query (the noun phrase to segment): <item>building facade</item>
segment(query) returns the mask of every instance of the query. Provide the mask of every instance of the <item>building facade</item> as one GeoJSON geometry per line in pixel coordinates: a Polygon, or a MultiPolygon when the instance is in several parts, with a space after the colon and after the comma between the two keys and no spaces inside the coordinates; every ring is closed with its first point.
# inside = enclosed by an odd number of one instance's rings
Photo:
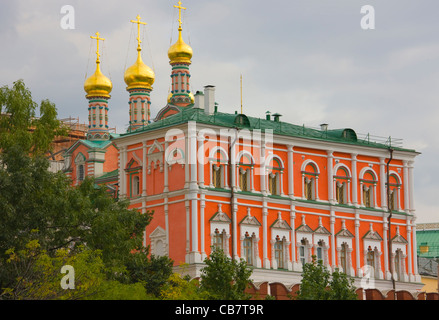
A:
{"type": "MultiPolygon", "coordinates": [[[[300,283],[303,263],[311,262],[313,255],[331,270],[338,269],[355,278],[357,287],[374,286],[381,290],[392,289],[392,277],[398,288],[414,292],[422,287],[418,272],[414,196],[414,163],[416,151],[360,139],[354,130],[347,128],[332,130],[325,126],[318,130],[281,121],[278,113],[259,118],[239,113],[224,113],[215,101],[215,87],[208,84],[194,95],[189,89],[192,50],[181,37],[182,25],[180,13],[178,41],[169,50],[172,90],[163,109],[158,112],[153,122],[149,117],[150,93],[155,76],[139,57],[141,50],[139,37],[137,67],[128,69],[125,78],[129,95],[130,125],[128,132],[115,135],[107,132],[106,113],[111,86],[97,74],[94,85],[87,79],[85,87],[89,101],[91,135],[71,147],[66,154],[66,170],[74,182],[87,175],[95,176],[98,183],[105,183],[116,197],[129,199],[131,208],[144,212],[154,211],[153,219],[145,231],[144,243],[151,246],[151,254],[168,256],[174,260],[176,270],[198,278],[205,258],[216,248],[221,248],[228,256],[246,261],[253,269],[253,282],[280,282],[289,286],[300,283]]],[[[178,10],[184,9],[179,1],[178,10]]]]}

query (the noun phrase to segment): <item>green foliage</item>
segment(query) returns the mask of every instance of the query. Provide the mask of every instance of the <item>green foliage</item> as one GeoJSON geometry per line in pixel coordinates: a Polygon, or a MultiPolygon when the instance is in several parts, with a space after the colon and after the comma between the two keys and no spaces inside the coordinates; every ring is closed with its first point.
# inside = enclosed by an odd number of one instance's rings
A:
{"type": "Polygon", "coordinates": [[[9,249],[6,253],[8,257],[3,266],[11,275],[11,280],[8,288],[3,288],[0,294],[0,298],[5,299],[16,299],[20,300],[25,299],[39,300],[56,299],[82,299],[97,293],[104,280],[102,271],[104,267],[101,257],[101,253],[97,250],[91,250],[82,246],[74,253],[66,249],[60,249],[56,251],[55,255],[51,256],[44,250],[41,247],[37,240],[32,240],[21,250],[9,249]],[[74,266],[74,289],[63,289],[60,284],[64,275],[60,271],[63,265],[74,266]]]}
{"type": "MultiPolygon", "coordinates": [[[[49,270],[39,269],[42,262],[58,266],[59,254],[63,253],[81,269],[81,260],[75,260],[75,257],[84,258],[86,253],[99,254],[99,260],[90,261],[89,270],[96,270],[96,281],[118,281],[128,286],[123,289],[129,291],[138,288],[130,278],[128,267],[133,265],[133,261],[141,257],[147,263],[148,248],[143,247],[143,233],[152,218],[152,212],[143,213],[128,209],[128,201],[117,201],[109,196],[105,189],[95,185],[93,179],[85,179],[78,187],[72,187],[71,182],[62,172],[54,173],[48,171],[49,162],[44,155],[50,148],[50,144],[54,137],[64,132],[56,118],[56,107],[46,100],[41,103],[39,118],[35,116],[37,104],[32,101],[31,94],[22,81],[17,81],[11,89],[3,86],[0,90],[0,112],[5,113],[0,116],[0,288],[8,288],[2,297],[30,299],[52,297],[45,291],[32,291],[28,284],[37,284],[34,275],[40,275],[40,279],[46,279],[49,275],[49,270]],[[33,272],[20,274],[16,272],[25,261],[33,272]],[[27,285],[17,286],[17,276],[23,277],[18,283],[27,285]],[[12,260],[10,254],[21,259],[12,260]],[[102,263],[101,267],[97,268],[97,262],[102,263]],[[31,247],[37,243],[39,248],[31,247]]],[[[136,278],[143,286],[152,280],[136,278]]],[[[87,287],[92,293],[100,286],[96,284],[87,287]]],[[[60,287],[58,281],[47,281],[60,287]]],[[[166,280],[170,273],[162,275],[166,280]]],[[[159,277],[155,277],[150,276],[155,282],[159,277]]],[[[116,285],[112,282],[106,286],[116,285]]],[[[53,297],[59,297],[57,292],[53,297]]]]}
{"type": "Polygon", "coordinates": [[[14,83],[12,89],[4,85],[0,90],[0,150],[6,151],[13,146],[18,147],[25,153],[35,155],[40,155],[46,153],[49,149],[54,137],[58,135],[64,135],[67,133],[66,129],[61,127],[60,122],[57,118],[56,106],[48,100],[41,101],[38,118],[36,112],[38,104],[32,100],[31,92],[25,86],[23,80],[19,80],[14,83]]]}
{"type": "Polygon", "coordinates": [[[168,280],[172,273],[173,260],[166,256],[159,256],[151,255],[149,259],[147,257],[144,253],[132,254],[126,264],[129,277],[131,283],[142,282],[146,289],[147,293],[151,294],[155,297],[160,297],[163,286],[167,284],[168,280]]]}
{"type": "Polygon", "coordinates": [[[208,298],[207,292],[200,290],[198,281],[195,279],[190,280],[189,278],[181,277],[178,273],[173,273],[169,278],[163,287],[160,295],[161,299],[166,300],[204,300],[208,298]]]}
{"type": "Polygon", "coordinates": [[[211,252],[210,257],[205,259],[206,267],[202,268],[201,281],[201,290],[206,291],[208,299],[215,300],[245,300],[250,298],[250,295],[245,293],[244,291],[249,284],[250,278],[252,272],[243,259],[238,262],[237,261],[227,257],[221,249],[216,249],[211,252]]]}
{"type": "Polygon", "coordinates": [[[152,300],[157,299],[152,295],[148,295],[145,288],[143,283],[139,282],[131,284],[122,283],[118,281],[114,280],[107,280],[102,282],[97,293],[86,298],[88,300],[152,300]]]}
{"type": "Polygon", "coordinates": [[[338,271],[338,269],[331,274],[329,270],[323,265],[321,260],[317,261],[314,255],[311,263],[306,263],[303,267],[302,280],[299,291],[297,293],[296,299],[301,300],[356,300],[357,296],[355,292],[355,288],[353,285],[354,279],[348,278],[346,274],[338,271]]]}

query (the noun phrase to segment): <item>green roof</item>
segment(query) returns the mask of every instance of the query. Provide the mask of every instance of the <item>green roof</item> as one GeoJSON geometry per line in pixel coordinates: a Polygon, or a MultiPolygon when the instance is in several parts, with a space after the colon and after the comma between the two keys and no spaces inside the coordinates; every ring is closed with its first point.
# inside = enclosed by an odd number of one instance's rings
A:
{"type": "Polygon", "coordinates": [[[113,180],[113,179],[118,177],[118,169],[115,169],[115,170],[108,172],[96,178],[96,180],[102,181],[103,180],[113,180]]]}
{"type": "MultiPolygon", "coordinates": [[[[179,108],[181,112],[159,120],[149,124],[142,128],[137,129],[136,131],[120,134],[120,137],[151,131],[193,121],[204,124],[231,128],[236,127],[241,129],[258,130],[272,130],[274,135],[278,135],[327,141],[385,149],[389,148],[388,144],[370,141],[369,139],[359,139],[353,129],[346,128],[331,130],[322,130],[305,127],[304,125],[296,125],[286,122],[270,120],[252,117],[246,115],[217,112],[210,114],[205,113],[204,109],[189,107],[185,108],[179,108]]],[[[415,150],[392,146],[392,149],[402,151],[415,152],[415,150]]]]}
{"type": "Polygon", "coordinates": [[[417,250],[419,257],[432,258],[434,258],[439,257],[439,230],[417,230],[416,233],[417,250]],[[428,246],[428,252],[424,253],[420,253],[420,246],[428,246]]]}

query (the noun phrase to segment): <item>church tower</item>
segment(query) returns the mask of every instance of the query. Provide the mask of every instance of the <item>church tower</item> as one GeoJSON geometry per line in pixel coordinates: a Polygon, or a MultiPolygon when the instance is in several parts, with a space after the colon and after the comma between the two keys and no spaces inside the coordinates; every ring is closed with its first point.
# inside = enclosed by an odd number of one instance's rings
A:
{"type": "Polygon", "coordinates": [[[137,49],[137,59],[135,63],[125,71],[124,80],[127,85],[126,89],[129,93],[129,110],[130,118],[128,132],[133,131],[148,124],[150,120],[150,93],[152,90],[152,86],[155,80],[155,75],[152,69],[145,64],[142,60],[141,54],[140,25],[146,25],[146,23],[140,21],[140,16],[136,16],[136,20],[129,21],[137,24],[137,34],[138,32],[137,40],[138,44],[137,49]]]}
{"type": "Polygon", "coordinates": [[[103,75],[100,69],[100,64],[99,41],[106,39],[98,37],[101,35],[97,32],[95,37],[91,36],[92,39],[96,39],[97,43],[97,52],[96,69],[95,73],[86,80],[84,84],[84,89],[87,94],[86,97],[89,101],[89,123],[88,127],[87,140],[100,141],[110,140],[108,121],[108,101],[110,98],[110,93],[112,89],[112,83],[109,78],[103,75]]]}
{"type": "Polygon", "coordinates": [[[173,6],[179,10],[179,17],[178,40],[169,48],[168,52],[169,62],[172,67],[171,80],[171,91],[167,102],[177,106],[184,107],[194,103],[194,97],[190,90],[190,74],[189,69],[193,52],[191,47],[182,40],[182,27],[181,10],[187,9],[181,6],[181,1],[179,1],[177,6],[173,6]]]}

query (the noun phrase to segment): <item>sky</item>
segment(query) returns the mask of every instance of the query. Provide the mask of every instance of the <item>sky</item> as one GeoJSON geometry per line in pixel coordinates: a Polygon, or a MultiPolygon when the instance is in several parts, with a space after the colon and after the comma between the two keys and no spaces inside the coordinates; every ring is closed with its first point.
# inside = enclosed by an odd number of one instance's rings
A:
{"type": "MultiPolygon", "coordinates": [[[[358,133],[402,139],[404,147],[421,152],[414,163],[416,223],[439,222],[439,165],[439,139],[437,134],[439,114],[439,20],[437,16],[439,4],[438,0],[269,0],[183,0],[183,38],[193,49],[191,72],[191,90],[195,92],[207,85],[215,85],[219,111],[232,113],[241,108],[240,75],[242,79],[243,112],[251,116],[264,118],[266,110],[282,114],[282,121],[313,127],[327,122],[329,129],[352,128],[358,133]],[[374,17],[371,11],[360,11],[364,5],[372,6],[374,17]],[[374,20],[374,29],[364,29],[364,22],[371,24],[374,20]]],[[[60,118],[75,117],[82,123],[88,122],[88,104],[83,87],[84,80],[95,72],[96,41],[89,38],[98,31],[105,40],[101,46],[102,71],[113,83],[109,109],[109,125],[121,134],[128,125],[128,95],[123,78],[124,71],[135,62],[137,27],[129,21],[139,16],[148,24],[141,28],[143,61],[154,70],[156,78],[151,95],[151,114],[153,118],[165,106],[170,86],[171,69],[167,55],[168,47],[177,40],[178,19],[177,0],[22,0],[10,1],[0,0],[0,86],[9,85],[22,78],[36,102],[48,99],[56,104],[60,118]],[[65,5],[70,5],[70,11],[61,11],[65,5]]]]}

